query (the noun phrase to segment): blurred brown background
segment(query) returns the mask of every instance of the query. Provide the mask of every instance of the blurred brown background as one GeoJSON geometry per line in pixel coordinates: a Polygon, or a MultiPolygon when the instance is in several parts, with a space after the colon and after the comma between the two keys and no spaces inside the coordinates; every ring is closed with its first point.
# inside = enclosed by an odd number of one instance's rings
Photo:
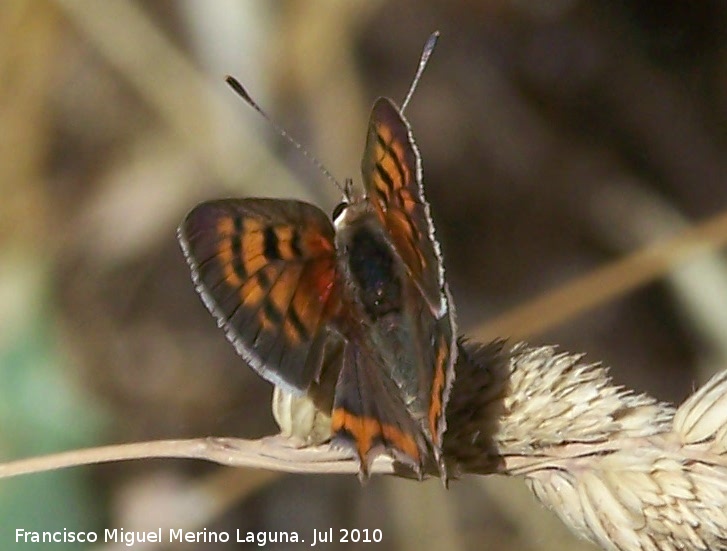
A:
{"type": "MultiPolygon", "coordinates": [[[[437,28],[442,38],[407,113],[422,154],[426,186],[463,332],[476,336],[482,323],[555,287],[727,208],[727,3],[575,0],[491,1],[177,1],[7,0],[0,6],[0,457],[9,459],[85,446],[147,439],[221,435],[256,437],[276,432],[269,406],[271,387],[242,364],[196,296],[175,237],[176,224],[197,201],[226,196],[298,197],[330,210],[338,200],[335,188],[225,87],[224,74],[237,75],[256,99],[340,179],[358,176],[369,106],[379,94],[403,100],[426,37],[437,28]]],[[[0,483],[0,533],[5,539],[14,528],[88,530],[172,526],[218,530],[309,530],[333,527],[383,529],[382,549],[587,549],[526,493],[521,480],[464,480],[445,492],[439,484],[375,479],[362,489],[355,477],[278,476],[262,472],[227,472],[196,462],[152,460],[25,477],[0,483]]],[[[727,271],[722,257],[715,254],[529,340],[552,343],[610,365],[617,382],[669,401],[681,401],[711,370],[723,368],[727,342],[727,271]]]]}

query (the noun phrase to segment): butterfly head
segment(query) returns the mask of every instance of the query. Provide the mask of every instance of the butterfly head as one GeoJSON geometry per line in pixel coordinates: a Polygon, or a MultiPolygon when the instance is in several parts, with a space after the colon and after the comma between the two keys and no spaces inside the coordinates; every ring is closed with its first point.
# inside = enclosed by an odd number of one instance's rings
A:
{"type": "Polygon", "coordinates": [[[344,184],[342,188],[343,196],[341,202],[334,207],[331,217],[335,227],[337,227],[342,223],[345,218],[344,215],[349,207],[356,203],[360,202],[362,198],[356,196],[352,179],[349,178],[345,180],[344,184]]]}
{"type": "Polygon", "coordinates": [[[331,217],[335,225],[337,220],[341,217],[343,213],[348,207],[350,203],[346,200],[343,200],[334,207],[331,217]]]}
{"type": "Polygon", "coordinates": [[[336,240],[339,241],[343,234],[355,227],[363,225],[369,225],[380,231],[381,225],[378,219],[376,211],[369,201],[363,196],[350,195],[346,197],[333,209],[332,216],[333,225],[338,235],[336,240]]]}

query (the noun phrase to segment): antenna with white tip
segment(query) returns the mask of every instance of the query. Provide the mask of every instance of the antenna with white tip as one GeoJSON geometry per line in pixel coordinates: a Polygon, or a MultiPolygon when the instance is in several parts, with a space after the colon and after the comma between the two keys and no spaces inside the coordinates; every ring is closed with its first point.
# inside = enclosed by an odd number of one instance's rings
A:
{"type": "Polygon", "coordinates": [[[312,155],[296,140],[283,128],[272,120],[267,114],[252,98],[240,82],[233,77],[228,75],[225,80],[228,85],[251,107],[256,111],[285,139],[302,153],[304,157],[308,160],[323,173],[325,177],[336,185],[347,199],[350,195],[350,191],[349,186],[342,186],[339,182],[321,162],[317,158],[312,155]]]}
{"type": "Polygon", "coordinates": [[[416,73],[409,90],[400,109],[401,112],[403,113],[407,106],[421,77],[431,55],[435,47],[440,34],[439,31],[434,31],[428,38],[424,46],[416,73]]]}

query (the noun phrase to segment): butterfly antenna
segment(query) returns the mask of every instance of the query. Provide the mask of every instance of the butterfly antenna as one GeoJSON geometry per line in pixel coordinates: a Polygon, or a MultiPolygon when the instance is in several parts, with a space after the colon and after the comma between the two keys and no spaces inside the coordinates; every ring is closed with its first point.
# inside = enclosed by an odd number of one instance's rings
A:
{"type": "Polygon", "coordinates": [[[400,110],[403,113],[407,106],[413,94],[434,49],[439,36],[439,31],[434,31],[428,38],[424,46],[420,59],[417,71],[400,110]]]}
{"type": "Polygon", "coordinates": [[[348,198],[347,188],[341,185],[339,182],[323,164],[318,159],[312,155],[295,139],[283,128],[272,120],[262,108],[256,103],[238,80],[233,77],[228,75],[225,80],[228,85],[250,106],[257,112],[285,139],[299,151],[301,152],[303,156],[322,172],[327,179],[334,183],[339,190],[348,198]]]}

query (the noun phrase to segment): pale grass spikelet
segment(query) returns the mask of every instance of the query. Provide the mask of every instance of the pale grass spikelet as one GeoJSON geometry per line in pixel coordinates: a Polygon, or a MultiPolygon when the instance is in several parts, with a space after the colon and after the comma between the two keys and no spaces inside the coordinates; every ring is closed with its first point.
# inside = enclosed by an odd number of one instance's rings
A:
{"type": "Polygon", "coordinates": [[[502,412],[499,426],[492,435],[496,451],[504,461],[498,470],[525,477],[537,498],[555,512],[574,532],[606,549],[629,551],[640,550],[727,550],[727,371],[717,375],[675,411],[671,406],[613,385],[604,367],[580,363],[582,357],[555,352],[552,347],[530,348],[519,345],[507,354],[509,389],[502,394],[502,412]]]}
{"type": "Polygon", "coordinates": [[[674,429],[682,438],[683,444],[696,444],[700,442],[709,442],[710,450],[714,453],[720,455],[727,453],[727,370],[714,376],[711,380],[684,402],[674,417],[674,429]]]}
{"type": "Polygon", "coordinates": [[[332,434],[330,413],[322,410],[316,406],[313,399],[306,395],[293,394],[275,385],[272,400],[272,412],[283,436],[290,439],[294,444],[303,446],[316,445],[330,440],[332,434]]]}
{"type": "Polygon", "coordinates": [[[601,441],[615,432],[625,436],[647,436],[664,431],[673,413],[671,408],[648,396],[638,395],[612,384],[606,369],[599,365],[581,363],[583,356],[556,352],[555,347],[528,348],[518,345],[511,352],[510,391],[504,401],[504,409],[511,417],[512,422],[503,423],[496,439],[510,449],[521,447],[541,448],[565,443],[601,441]],[[537,365],[537,369],[526,368],[537,365]]]}

